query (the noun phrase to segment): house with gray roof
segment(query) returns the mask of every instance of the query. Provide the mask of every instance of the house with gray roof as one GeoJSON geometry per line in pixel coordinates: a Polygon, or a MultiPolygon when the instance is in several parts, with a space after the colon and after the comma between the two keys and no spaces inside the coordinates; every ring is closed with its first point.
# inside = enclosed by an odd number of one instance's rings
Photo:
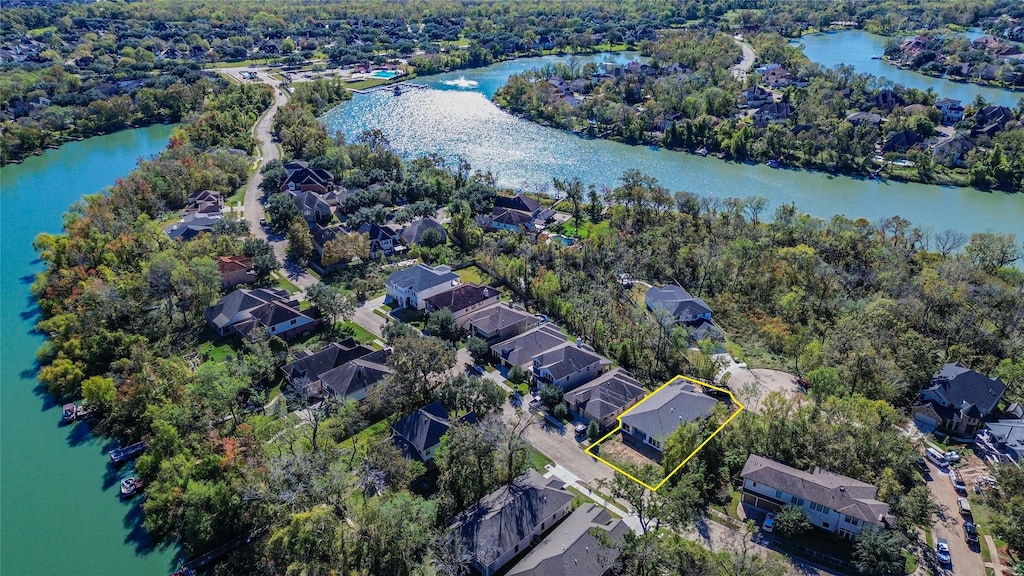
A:
{"type": "Polygon", "coordinates": [[[571,410],[583,418],[597,422],[603,428],[610,427],[619,415],[644,397],[647,393],[646,388],[627,371],[621,368],[616,368],[565,394],[564,399],[571,410]]]}
{"type": "Polygon", "coordinates": [[[683,424],[700,420],[711,415],[717,400],[698,391],[694,385],[680,377],[676,377],[666,385],[630,409],[620,418],[623,433],[631,436],[636,440],[651,447],[660,452],[664,450],[664,444],[668,437],[683,424]]]}
{"type": "Polygon", "coordinates": [[[788,505],[800,506],[804,509],[811,524],[815,527],[852,540],[868,526],[881,528],[894,525],[889,505],[876,499],[878,488],[873,485],[818,468],[809,473],[758,455],[750,455],[740,474],[743,481],[742,502],[760,509],[775,512],[788,505]]]}
{"type": "Polygon", "coordinates": [[[565,390],[570,390],[597,377],[612,363],[578,341],[574,344],[567,342],[532,357],[532,374],[535,386],[548,385],[557,386],[565,390]]]}
{"type": "Polygon", "coordinates": [[[191,240],[202,234],[209,232],[222,220],[221,214],[212,215],[193,213],[188,213],[179,221],[165,226],[163,230],[172,240],[187,241],[191,240]]]}
{"type": "Polygon", "coordinates": [[[506,576],[603,576],[609,573],[619,555],[625,536],[631,529],[620,519],[615,519],[604,509],[592,503],[581,505],[507,572],[506,576]]]}
{"type": "Polygon", "coordinates": [[[300,351],[295,354],[295,360],[281,368],[285,378],[292,387],[308,396],[318,396],[322,391],[319,384],[321,375],[348,362],[362,357],[372,353],[373,349],[357,343],[352,337],[339,342],[333,342],[316,352],[305,350],[300,351]]]}
{"type": "Polygon", "coordinates": [[[487,286],[481,286],[473,284],[461,284],[439,294],[427,298],[425,310],[430,314],[445,309],[450,310],[457,321],[473,312],[490,306],[499,302],[500,298],[500,292],[494,288],[487,286]]]}
{"type": "Polygon", "coordinates": [[[460,324],[469,332],[470,336],[476,336],[490,343],[498,342],[512,338],[539,324],[541,320],[538,316],[531,314],[524,310],[500,302],[474,311],[460,318],[460,324]]]}
{"type": "Polygon", "coordinates": [[[447,240],[447,234],[445,229],[438,221],[431,217],[423,217],[411,221],[399,231],[402,241],[409,245],[420,244],[425,233],[429,230],[434,230],[440,235],[440,245],[444,245],[447,240]]]}
{"type": "Polygon", "coordinates": [[[307,190],[289,191],[289,193],[294,203],[299,210],[305,220],[310,224],[319,224],[323,225],[328,223],[333,219],[334,215],[333,207],[319,194],[315,192],[307,190]]]}
{"type": "Polygon", "coordinates": [[[547,479],[531,468],[525,474],[486,496],[469,508],[457,515],[450,526],[450,531],[462,538],[471,556],[470,565],[484,576],[491,576],[515,557],[529,548],[534,538],[539,537],[569,515],[572,508],[573,495],[565,489],[564,483],[556,478],[547,479]]]}
{"type": "Polygon", "coordinates": [[[990,378],[967,368],[958,362],[945,364],[922,391],[912,407],[912,413],[916,422],[923,429],[930,430],[940,428],[960,438],[972,438],[981,426],[983,420],[992,414],[1006,389],[1006,385],[998,378],[990,378]]]}
{"type": "Polygon", "coordinates": [[[516,365],[525,367],[532,364],[532,358],[536,355],[560,345],[566,342],[566,337],[555,324],[547,323],[526,331],[521,334],[500,342],[491,346],[492,353],[501,365],[511,367],[516,365]]]}
{"type": "Polygon", "coordinates": [[[645,292],[645,303],[652,312],[662,309],[674,317],[676,322],[687,324],[698,324],[702,321],[712,321],[712,310],[702,298],[692,296],[682,287],[675,285],[667,285],[662,287],[652,286],[645,292]]]}
{"type": "Polygon", "coordinates": [[[1024,461],[1024,418],[1014,418],[1012,419],[1004,419],[986,424],[984,433],[991,444],[1004,455],[1018,462],[1024,461]]]}
{"type": "Polygon", "coordinates": [[[523,194],[521,194],[511,197],[499,195],[495,197],[495,207],[500,208],[515,210],[527,213],[532,215],[538,212],[541,208],[540,202],[523,194]]]}
{"type": "Polygon", "coordinates": [[[349,401],[361,401],[365,399],[370,388],[394,372],[386,364],[387,360],[391,353],[391,349],[382,349],[352,360],[321,374],[319,383],[323,394],[331,394],[349,401]]]}
{"type": "Polygon", "coordinates": [[[300,334],[307,333],[318,326],[318,320],[300,309],[299,302],[291,299],[290,293],[280,289],[262,288],[258,289],[238,289],[228,294],[214,305],[207,308],[205,314],[208,324],[222,336],[234,333],[247,338],[255,328],[262,326],[273,336],[279,336],[286,339],[300,334]]]}
{"type": "Polygon", "coordinates": [[[504,230],[514,232],[530,232],[535,231],[533,227],[534,217],[529,213],[505,208],[495,207],[491,216],[488,227],[493,230],[504,230]]]}
{"type": "MultiPolygon", "coordinates": [[[[393,440],[406,457],[428,463],[432,462],[434,454],[439,446],[442,438],[447,432],[451,426],[448,412],[440,401],[436,401],[413,412],[399,420],[392,425],[392,434],[393,440]]],[[[476,414],[469,413],[458,420],[465,423],[476,423],[476,414]]]]}
{"type": "Polygon", "coordinates": [[[413,308],[419,310],[425,310],[427,299],[450,289],[460,283],[459,276],[453,272],[449,266],[441,266],[431,267],[422,263],[415,266],[394,272],[385,280],[386,296],[386,301],[394,304],[400,308],[413,308]]]}

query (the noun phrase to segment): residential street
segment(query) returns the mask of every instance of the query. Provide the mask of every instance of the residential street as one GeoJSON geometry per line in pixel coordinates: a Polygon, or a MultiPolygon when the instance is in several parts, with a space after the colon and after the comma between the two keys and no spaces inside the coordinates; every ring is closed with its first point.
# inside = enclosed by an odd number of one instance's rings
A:
{"type": "Polygon", "coordinates": [[[734,42],[742,48],[743,56],[741,62],[737,64],[730,69],[734,77],[738,80],[743,80],[756,59],[756,54],[752,47],[747,43],[734,37],[734,42]]]}
{"type": "Polygon", "coordinates": [[[364,304],[356,308],[351,320],[353,322],[364,328],[378,337],[382,337],[383,328],[387,320],[373,312],[373,310],[383,305],[385,295],[371,300],[367,300],[364,304]]]}
{"type": "MultiPolygon", "coordinates": [[[[957,503],[958,495],[949,479],[947,472],[937,468],[931,462],[927,462],[931,471],[928,486],[939,508],[938,517],[932,528],[933,540],[945,537],[949,546],[953,569],[937,567],[942,571],[937,573],[961,576],[974,576],[985,573],[985,567],[980,552],[970,549],[965,541],[963,529],[963,519],[958,510],[957,503]]],[[[934,549],[929,557],[934,560],[934,549]]]]}

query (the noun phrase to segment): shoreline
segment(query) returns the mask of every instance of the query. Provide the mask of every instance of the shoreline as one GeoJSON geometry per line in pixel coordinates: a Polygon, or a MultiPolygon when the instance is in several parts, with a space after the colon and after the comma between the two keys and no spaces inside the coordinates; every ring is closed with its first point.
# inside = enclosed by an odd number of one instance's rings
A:
{"type": "Polygon", "coordinates": [[[89,140],[96,137],[111,135],[125,131],[149,127],[158,124],[169,125],[180,124],[181,122],[173,122],[166,120],[160,120],[154,119],[151,121],[141,121],[110,132],[98,132],[86,135],[82,135],[71,137],[62,135],[59,143],[51,143],[29,153],[22,157],[8,160],[4,162],[0,163],[0,169],[10,165],[18,165],[23,163],[31,157],[35,157],[44,156],[47,151],[60,149],[65,145],[72,142],[80,142],[89,140]]]}

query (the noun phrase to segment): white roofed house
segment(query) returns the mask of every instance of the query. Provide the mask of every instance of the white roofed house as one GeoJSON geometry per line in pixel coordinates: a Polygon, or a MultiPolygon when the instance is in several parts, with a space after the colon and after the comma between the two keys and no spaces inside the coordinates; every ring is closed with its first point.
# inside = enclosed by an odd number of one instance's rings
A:
{"type": "Polygon", "coordinates": [[[419,310],[424,310],[426,306],[426,299],[451,289],[460,283],[459,276],[453,272],[450,267],[446,266],[431,267],[421,263],[415,266],[394,272],[385,280],[386,300],[401,308],[413,308],[419,310]]]}
{"type": "Polygon", "coordinates": [[[742,499],[744,503],[760,509],[775,512],[788,505],[800,506],[804,509],[812,526],[835,534],[842,538],[854,538],[868,526],[880,528],[892,526],[895,520],[891,514],[889,505],[876,499],[878,488],[873,485],[818,468],[809,473],[758,455],[750,455],[740,474],[743,481],[742,499]]]}

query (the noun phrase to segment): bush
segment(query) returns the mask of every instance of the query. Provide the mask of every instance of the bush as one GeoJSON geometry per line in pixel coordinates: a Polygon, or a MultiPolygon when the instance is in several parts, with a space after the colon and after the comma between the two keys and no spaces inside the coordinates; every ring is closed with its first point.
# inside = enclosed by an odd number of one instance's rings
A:
{"type": "Polygon", "coordinates": [[[812,528],[805,510],[799,506],[788,505],[783,507],[776,515],[777,532],[785,538],[792,539],[805,533],[812,528]]]}
{"type": "Polygon", "coordinates": [[[588,425],[587,430],[587,437],[592,441],[596,441],[600,437],[601,433],[600,427],[596,420],[591,420],[588,425]]]}
{"type": "Polygon", "coordinates": [[[528,378],[528,374],[521,366],[515,365],[510,370],[508,374],[508,380],[514,384],[518,385],[527,383],[528,378]]]}

